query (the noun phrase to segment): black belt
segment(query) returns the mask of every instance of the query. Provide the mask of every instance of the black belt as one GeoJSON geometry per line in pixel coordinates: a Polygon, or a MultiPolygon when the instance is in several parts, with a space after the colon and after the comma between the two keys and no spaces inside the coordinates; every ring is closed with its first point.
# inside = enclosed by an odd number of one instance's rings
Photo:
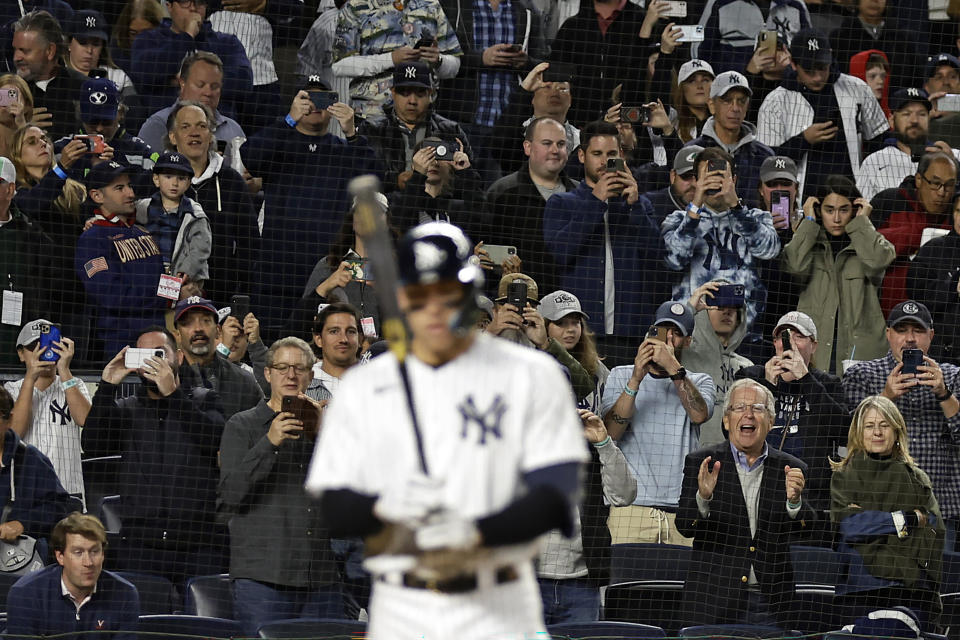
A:
{"type": "MultiPolygon", "coordinates": [[[[478,577],[477,572],[470,572],[443,579],[426,579],[411,573],[403,573],[401,582],[405,587],[432,591],[447,594],[460,594],[475,591],[478,587],[478,577]]],[[[519,574],[514,565],[508,565],[496,569],[494,573],[494,581],[497,585],[511,582],[519,579],[519,574]]],[[[384,576],[380,576],[378,580],[387,581],[384,576]]]]}

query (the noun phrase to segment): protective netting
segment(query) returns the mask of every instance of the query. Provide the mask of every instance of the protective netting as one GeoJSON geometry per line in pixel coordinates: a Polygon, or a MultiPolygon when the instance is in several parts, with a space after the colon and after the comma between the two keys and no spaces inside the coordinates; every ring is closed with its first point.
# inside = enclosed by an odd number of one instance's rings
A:
{"type": "MultiPolygon", "coordinates": [[[[956,181],[960,142],[960,6],[955,2],[723,0],[5,0],[0,8],[5,75],[0,76],[0,427],[0,496],[9,490],[0,524],[0,604],[12,638],[75,634],[154,637],[362,637],[380,619],[374,638],[498,638],[546,630],[555,637],[757,638],[957,635],[960,585],[956,537],[960,506],[960,212],[956,181]],[[448,367],[410,364],[411,404],[389,396],[401,379],[382,365],[363,390],[340,379],[349,368],[375,367],[395,316],[393,269],[394,250],[364,227],[364,215],[383,224],[392,245],[421,222],[449,222],[463,230],[483,271],[477,304],[454,301],[456,319],[495,341],[448,367]],[[433,488],[410,480],[415,432],[422,428],[433,488]],[[575,404],[581,410],[574,456],[559,445],[575,404]],[[500,542],[475,548],[450,533],[456,526],[500,542]],[[433,557],[420,544],[434,524],[448,543],[433,557]],[[321,441],[328,402],[343,439],[321,441]],[[548,354],[539,361],[496,346],[505,340],[548,354]],[[577,490],[560,480],[569,461],[582,462],[577,490]],[[83,519],[53,528],[74,510],[96,516],[104,527],[83,519]],[[429,497],[441,507],[412,517],[411,504],[429,497]],[[353,178],[371,175],[376,185],[347,188],[353,178]],[[555,384],[545,361],[569,380],[555,384]]],[[[421,275],[442,258],[420,251],[406,265],[421,275]]]]}

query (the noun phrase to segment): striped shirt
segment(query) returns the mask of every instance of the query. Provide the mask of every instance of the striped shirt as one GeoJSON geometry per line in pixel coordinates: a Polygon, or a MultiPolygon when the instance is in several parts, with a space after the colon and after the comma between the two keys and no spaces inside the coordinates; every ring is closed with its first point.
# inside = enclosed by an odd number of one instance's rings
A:
{"type": "MultiPolygon", "coordinates": [[[[81,428],[73,421],[59,376],[57,376],[52,384],[42,392],[34,387],[32,409],[32,423],[28,432],[22,441],[34,446],[49,458],[60,481],[68,493],[82,496],[84,489],[81,462],[81,428]]],[[[17,381],[4,383],[4,387],[16,401],[23,383],[22,379],[17,381]]],[[[87,400],[91,402],[91,395],[85,383],[81,382],[76,387],[87,400]]]]}
{"type": "MultiPolygon", "coordinates": [[[[515,24],[510,0],[504,0],[494,12],[487,0],[474,0],[473,11],[473,33],[476,49],[481,52],[495,44],[511,44],[515,42],[515,24]]],[[[506,69],[500,70],[482,71],[478,73],[479,86],[478,101],[475,123],[487,127],[493,127],[508,103],[516,72],[506,69]]]]}
{"type": "Polygon", "coordinates": [[[226,11],[218,11],[210,16],[210,21],[215,31],[232,34],[241,42],[251,65],[254,86],[265,85],[279,81],[273,59],[273,34],[272,27],[267,19],[263,16],[244,12],[226,11]]]}

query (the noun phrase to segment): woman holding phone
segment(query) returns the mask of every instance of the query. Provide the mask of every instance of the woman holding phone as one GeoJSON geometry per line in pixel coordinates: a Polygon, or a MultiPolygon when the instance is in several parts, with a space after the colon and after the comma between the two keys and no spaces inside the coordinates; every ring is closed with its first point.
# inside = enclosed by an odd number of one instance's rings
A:
{"type": "Polygon", "coordinates": [[[0,156],[9,158],[15,133],[29,122],[33,115],[33,99],[32,94],[25,80],[15,74],[0,75],[0,156]]]}
{"type": "Polygon", "coordinates": [[[818,359],[824,369],[841,376],[845,359],[867,360],[883,356],[888,350],[885,334],[886,323],[879,303],[879,288],[886,268],[896,257],[894,246],[877,232],[870,220],[871,206],[861,195],[852,181],[845,177],[831,176],[818,197],[808,197],[803,206],[804,217],[783,252],[784,271],[794,276],[802,287],[797,309],[809,315],[815,322],[819,334],[818,359]]]}

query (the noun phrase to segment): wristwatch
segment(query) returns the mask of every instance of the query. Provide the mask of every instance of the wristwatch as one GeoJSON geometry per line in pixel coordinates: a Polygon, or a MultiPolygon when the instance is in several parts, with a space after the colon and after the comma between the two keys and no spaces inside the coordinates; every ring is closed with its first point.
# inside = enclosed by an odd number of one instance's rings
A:
{"type": "Polygon", "coordinates": [[[681,380],[686,378],[687,374],[685,368],[681,366],[675,374],[668,376],[672,380],[681,380]]]}

